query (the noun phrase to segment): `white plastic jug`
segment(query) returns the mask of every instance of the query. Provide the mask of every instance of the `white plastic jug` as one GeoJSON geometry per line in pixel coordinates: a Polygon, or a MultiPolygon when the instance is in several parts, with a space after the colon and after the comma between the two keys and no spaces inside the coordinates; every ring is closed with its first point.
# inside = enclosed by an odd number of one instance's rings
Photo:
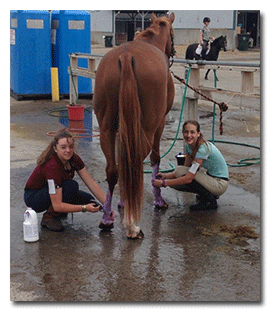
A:
{"type": "Polygon", "coordinates": [[[35,242],[39,240],[38,221],[36,212],[32,209],[33,208],[28,207],[24,214],[23,230],[24,236],[24,240],[27,242],[35,242]]]}

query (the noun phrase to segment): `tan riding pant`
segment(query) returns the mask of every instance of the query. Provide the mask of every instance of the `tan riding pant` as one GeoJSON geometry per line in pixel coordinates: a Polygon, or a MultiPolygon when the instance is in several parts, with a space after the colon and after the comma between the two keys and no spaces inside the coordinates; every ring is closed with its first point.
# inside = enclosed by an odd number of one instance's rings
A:
{"type": "MultiPolygon", "coordinates": [[[[228,181],[215,177],[210,176],[203,172],[199,171],[197,171],[194,179],[200,184],[207,190],[214,195],[217,196],[224,194],[228,187],[228,181]]],[[[174,172],[174,173],[177,179],[178,178],[187,174],[189,169],[189,167],[183,166],[178,166],[174,172]]]]}

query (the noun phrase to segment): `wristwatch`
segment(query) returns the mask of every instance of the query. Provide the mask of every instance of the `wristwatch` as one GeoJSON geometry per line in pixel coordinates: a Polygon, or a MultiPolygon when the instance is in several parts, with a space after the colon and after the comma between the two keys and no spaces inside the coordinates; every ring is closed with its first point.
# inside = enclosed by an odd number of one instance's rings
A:
{"type": "Polygon", "coordinates": [[[87,210],[86,205],[82,205],[82,212],[86,212],[87,210]]]}

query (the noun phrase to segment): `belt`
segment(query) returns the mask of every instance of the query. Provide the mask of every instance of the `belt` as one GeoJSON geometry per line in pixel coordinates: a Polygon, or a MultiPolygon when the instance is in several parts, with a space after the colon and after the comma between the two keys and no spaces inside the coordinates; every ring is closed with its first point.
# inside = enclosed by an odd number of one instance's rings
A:
{"type": "Polygon", "coordinates": [[[208,175],[214,178],[218,178],[226,181],[229,181],[229,178],[221,177],[214,176],[210,174],[207,172],[207,176],[208,175]]]}
{"type": "Polygon", "coordinates": [[[229,181],[229,178],[221,177],[215,177],[226,181],[229,181]]]}

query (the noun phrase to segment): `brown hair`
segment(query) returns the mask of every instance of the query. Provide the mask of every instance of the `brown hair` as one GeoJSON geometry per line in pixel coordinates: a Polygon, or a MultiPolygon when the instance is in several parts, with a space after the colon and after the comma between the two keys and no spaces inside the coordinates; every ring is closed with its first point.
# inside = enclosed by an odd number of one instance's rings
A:
{"type": "Polygon", "coordinates": [[[198,150],[202,144],[206,143],[207,148],[208,147],[208,143],[205,139],[203,134],[201,133],[200,128],[200,124],[195,120],[188,120],[184,122],[182,130],[184,132],[185,127],[187,124],[191,124],[195,126],[196,126],[197,133],[198,132],[200,132],[200,136],[198,138],[196,142],[195,148],[192,151],[191,157],[192,161],[195,159],[195,156],[198,150]]]}
{"type": "Polygon", "coordinates": [[[65,128],[60,130],[56,133],[56,134],[53,139],[48,146],[41,154],[37,160],[37,165],[41,165],[46,164],[51,157],[55,154],[54,148],[58,143],[59,139],[65,138],[69,138],[73,139],[73,137],[69,131],[67,131],[69,130],[65,128]]]}

